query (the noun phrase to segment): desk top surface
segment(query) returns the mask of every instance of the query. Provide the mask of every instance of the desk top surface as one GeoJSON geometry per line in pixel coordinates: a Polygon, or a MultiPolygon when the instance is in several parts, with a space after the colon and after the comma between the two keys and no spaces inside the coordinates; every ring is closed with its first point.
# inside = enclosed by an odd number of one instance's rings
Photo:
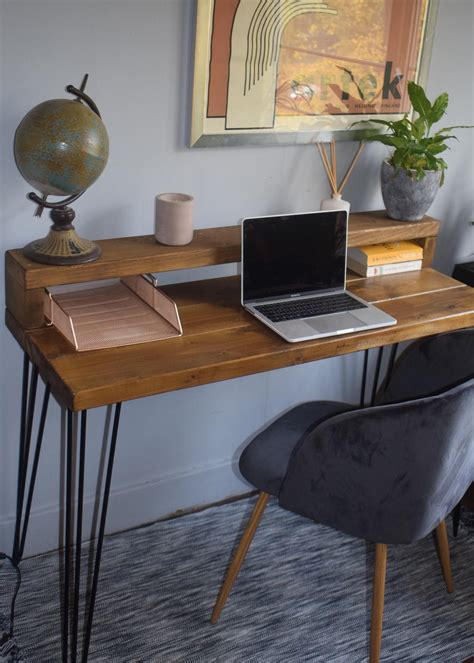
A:
{"type": "Polygon", "coordinates": [[[51,384],[53,393],[62,405],[75,411],[171,391],[317,360],[474,325],[474,290],[434,270],[427,268],[420,271],[369,278],[349,276],[348,289],[395,317],[398,322],[396,326],[292,344],[286,342],[242,309],[240,302],[240,277],[229,277],[168,286],[164,289],[178,303],[184,332],[183,337],[132,346],[79,353],[51,326],[25,332],[8,311],[6,319],[8,327],[39,368],[41,376],[51,384]]]}

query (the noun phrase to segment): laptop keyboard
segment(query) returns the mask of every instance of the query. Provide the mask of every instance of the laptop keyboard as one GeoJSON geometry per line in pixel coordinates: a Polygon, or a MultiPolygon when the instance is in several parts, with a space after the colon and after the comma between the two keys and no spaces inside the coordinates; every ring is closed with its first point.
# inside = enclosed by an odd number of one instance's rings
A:
{"type": "Polygon", "coordinates": [[[367,308],[367,306],[345,293],[320,297],[301,299],[295,299],[282,302],[257,306],[254,308],[259,312],[263,314],[273,322],[277,322],[319,316],[358,309],[367,308]]]}

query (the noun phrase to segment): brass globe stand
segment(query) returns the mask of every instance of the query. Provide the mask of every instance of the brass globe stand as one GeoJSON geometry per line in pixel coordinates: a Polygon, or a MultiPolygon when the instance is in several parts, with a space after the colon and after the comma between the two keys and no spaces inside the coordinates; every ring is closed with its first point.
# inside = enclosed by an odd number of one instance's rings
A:
{"type": "Polygon", "coordinates": [[[48,203],[35,194],[31,193],[27,196],[39,205],[51,208],[50,217],[53,223],[47,236],[33,241],[23,248],[23,252],[27,257],[36,262],[55,265],[67,265],[80,264],[93,261],[100,257],[101,253],[100,247],[92,241],[82,238],[77,234],[72,223],[75,217],[75,211],[65,204],[77,199],[82,194],[77,194],[60,203],[48,203]]]}

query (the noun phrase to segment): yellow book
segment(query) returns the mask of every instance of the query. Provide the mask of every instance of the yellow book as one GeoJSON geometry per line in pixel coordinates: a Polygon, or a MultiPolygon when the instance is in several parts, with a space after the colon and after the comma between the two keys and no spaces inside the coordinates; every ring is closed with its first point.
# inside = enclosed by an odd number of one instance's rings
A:
{"type": "Polygon", "coordinates": [[[408,241],[400,241],[398,242],[389,242],[381,244],[357,247],[350,247],[348,250],[348,257],[365,266],[370,266],[415,260],[419,260],[423,258],[423,248],[414,242],[408,241]]]}

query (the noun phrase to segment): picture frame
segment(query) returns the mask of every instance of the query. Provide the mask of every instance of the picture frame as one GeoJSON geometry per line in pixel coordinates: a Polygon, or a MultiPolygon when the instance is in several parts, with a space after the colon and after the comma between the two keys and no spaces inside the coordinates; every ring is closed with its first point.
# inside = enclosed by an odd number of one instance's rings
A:
{"type": "Polygon", "coordinates": [[[282,0],[198,0],[197,5],[192,120],[190,147],[280,144],[306,144],[317,141],[344,140],[360,140],[368,130],[353,127],[358,120],[375,118],[395,120],[411,110],[406,88],[407,81],[413,80],[422,85],[426,83],[438,8],[438,0],[282,0]]]}

